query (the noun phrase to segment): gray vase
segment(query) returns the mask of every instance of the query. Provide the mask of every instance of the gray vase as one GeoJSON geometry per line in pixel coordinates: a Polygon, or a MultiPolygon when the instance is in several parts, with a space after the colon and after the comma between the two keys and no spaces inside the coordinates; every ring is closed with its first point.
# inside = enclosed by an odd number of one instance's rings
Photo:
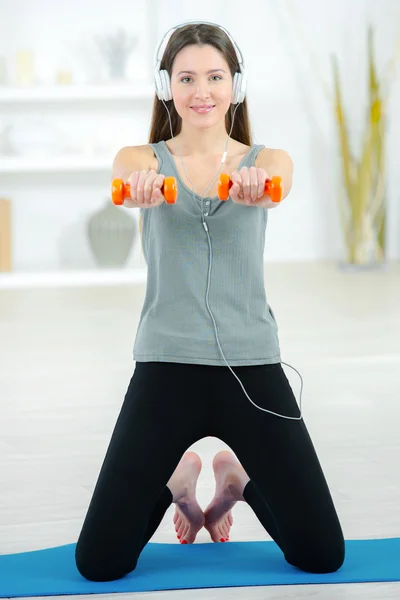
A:
{"type": "Polygon", "coordinates": [[[128,258],[137,233],[137,225],[135,220],[125,212],[114,205],[109,198],[102,209],[90,217],[87,224],[87,229],[90,245],[96,261],[99,266],[107,268],[123,266],[128,258]]]}

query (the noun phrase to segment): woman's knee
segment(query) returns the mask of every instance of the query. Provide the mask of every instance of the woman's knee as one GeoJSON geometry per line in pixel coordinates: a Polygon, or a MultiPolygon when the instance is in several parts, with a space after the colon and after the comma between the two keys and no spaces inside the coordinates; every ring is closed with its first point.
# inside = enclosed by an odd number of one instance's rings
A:
{"type": "Polygon", "coordinates": [[[308,545],[306,547],[300,548],[294,553],[284,554],[288,563],[304,571],[317,574],[332,573],[338,571],[343,565],[345,558],[345,541],[340,534],[337,539],[329,538],[318,544],[308,545]]]}
{"type": "Polygon", "coordinates": [[[133,571],[136,567],[137,561],[133,564],[127,565],[115,560],[115,554],[110,553],[109,556],[90,555],[77,545],[75,553],[75,560],[76,566],[80,574],[86,579],[92,581],[99,582],[114,581],[120,579],[133,571]]]}
{"type": "Polygon", "coordinates": [[[328,553],[323,556],[308,556],[302,557],[294,563],[287,561],[292,565],[306,572],[317,574],[324,574],[336,572],[341,568],[344,562],[344,553],[328,553]]]}
{"type": "Polygon", "coordinates": [[[285,556],[287,563],[303,571],[315,574],[324,574],[336,572],[340,569],[344,561],[344,556],[336,555],[330,555],[323,557],[319,556],[315,557],[305,557],[290,559],[285,556]]]}

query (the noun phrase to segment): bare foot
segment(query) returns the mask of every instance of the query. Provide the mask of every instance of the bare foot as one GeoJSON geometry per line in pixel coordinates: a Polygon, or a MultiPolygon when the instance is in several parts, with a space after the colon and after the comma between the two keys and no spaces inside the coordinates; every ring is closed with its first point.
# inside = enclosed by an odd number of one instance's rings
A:
{"type": "Polygon", "coordinates": [[[202,464],[200,457],[195,452],[186,452],[183,456],[167,485],[173,496],[173,501],[176,505],[176,510],[173,520],[178,538],[181,544],[192,544],[195,540],[197,533],[204,525],[205,520],[203,512],[196,499],[196,487],[202,464]]]}
{"type": "Polygon", "coordinates": [[[213,467],[216,483],[215,496],[207,508],[204,513],[205,519],[205,527],[209,532],[213,542],[224,542],[229,540],[229,535],[233,520],[231,511],[237,501],[244,501],[243,492],[246,485],[250,479],[244,469],[231,452],[227,451],[221,451],[215,455],[213,462],[213,467]]]}

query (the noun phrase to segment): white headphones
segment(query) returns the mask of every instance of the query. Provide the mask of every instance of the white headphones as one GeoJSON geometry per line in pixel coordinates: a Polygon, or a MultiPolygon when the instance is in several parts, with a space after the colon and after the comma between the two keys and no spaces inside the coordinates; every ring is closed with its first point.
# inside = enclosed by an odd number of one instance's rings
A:
{"type": "Polygon", "coordinates": [[[170,81],[170,77],[167,70],[160,68],[161,63],[164,51],[169,39],[169,37],[163,49],[161,56],[159,56],[160,50],[163,43],[168,34],[173,31],[188,24],[206,24],[218,27],[225,32],[233,44],[238,60],[240,72],[234,73],[233,82],[231,104],[237,104],[242,103],[245,99],[247,78],[244,66],[244,62],[242,54],[236,43],[228,31],[223,27],[215,23],[204,21],[186,21],[168,30],[159,43],[155,51],[154,58],[154,73],[156,92],[159,99],[165,101],[172,100],[172,95],[170,81]]]}

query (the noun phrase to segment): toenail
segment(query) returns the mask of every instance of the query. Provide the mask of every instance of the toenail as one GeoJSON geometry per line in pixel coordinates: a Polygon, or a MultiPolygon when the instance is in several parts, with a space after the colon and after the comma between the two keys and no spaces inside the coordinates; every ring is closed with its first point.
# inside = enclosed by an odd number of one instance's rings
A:
{"type": "Polygon", "coordinates": [[[179,535],[177,535],[177,537],[179,540],[181,536],[179,535]]]}
{"type": "Polygon", "coordinates": [[[226,539],[222,538],[221,537],[220,542],[225,542],[225,540],[226,539]]]}
{"type": "Polygon", "coordinates": [[[187,541],[186,540],[182,540],[181,543],[182,544],[187,544],[187,541]]]}

